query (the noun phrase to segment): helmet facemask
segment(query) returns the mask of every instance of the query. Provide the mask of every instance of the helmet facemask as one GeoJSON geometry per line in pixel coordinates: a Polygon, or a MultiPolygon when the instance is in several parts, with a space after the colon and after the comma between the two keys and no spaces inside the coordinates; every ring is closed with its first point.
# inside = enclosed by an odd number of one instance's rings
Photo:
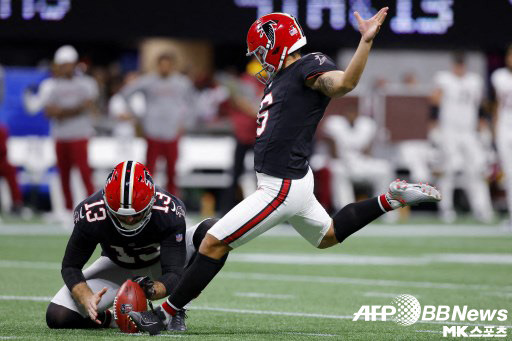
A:
{"type": "Polygon", "coordinates": [[[255,50],[246,54],[247,57],[254,56],[263,68],[255,74],[256,78],[265,85],[269,84],[274,77],[276,72],[275,67],[270,64],[266,62],[266,57],[269,50],[262,46],[258,46],[255,50]]]}
{"type": "Polygon", "coordinates": [[[144,209],[137,213],[133,208],[120,208],[117,212],[111,209],[107,203],[107,212],[113,223],[115,227],[121,235],[128,237],[134,236],[140,233],[143,229],[149,222],[152,214],[152,208],[156,200],[154,196],[149,203],[144,209]],[[134,218],[134,222],[129,223],[125,221],[127,217],[134,218]]]}

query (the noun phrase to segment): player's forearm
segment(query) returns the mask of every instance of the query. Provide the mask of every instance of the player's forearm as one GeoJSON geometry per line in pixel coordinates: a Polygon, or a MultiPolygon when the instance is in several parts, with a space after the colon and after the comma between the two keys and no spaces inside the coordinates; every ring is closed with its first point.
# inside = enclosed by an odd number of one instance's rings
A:
{"type": "Polygon", "coordinates": [[[332,98],[342,96],[351,91],[356,87],[363,72],[367,61],[372,42],[366,42],[362,38],[355,53],[345,71],[329,71],[319,76],[315,81],[312,87],[316,90],[320,90],[325,95],[332,98]]]}
{"type": "Polygon", "coordinates": [[[345,71],[343,75],[343,78],[341,83],[340,90],[349,90],[344,93],[351,91],[357,86],[359,81],[364,70],[365,66],[367,62],[368,56],[372,46],[372,41],[368,42],[367,43],[362,37],[357,49],[345,71]]]}
{"type": "Polygon", "coordinates": [[[71,292],[74,299],[83,306],[85,306],[90,297],[94,295],[92,291],[86,282],[80,282],[73,287],[71,292]]]}

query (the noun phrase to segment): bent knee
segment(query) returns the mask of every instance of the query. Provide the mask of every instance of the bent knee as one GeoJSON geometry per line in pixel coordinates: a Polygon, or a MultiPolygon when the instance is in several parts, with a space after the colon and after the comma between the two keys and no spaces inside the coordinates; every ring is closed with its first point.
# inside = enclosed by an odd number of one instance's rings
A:
{"type": "Polygon", "coordinates": [[[59,306],[53,303],[50,303],[47,308],[46,313],[46,322],[48,327],[52,329],[59,329],[66,328],[65,323],[65,322],[62,318],[58,318],[63,314],[59,314],[59,306]]]}
{"type": "Polygon", "coordinates": [[[46,317],[46,322],[48,327],[52,329],[59,329],[82,328],[87,328],[90,324],[94,324],[93,322],[74,311],[64,306],[59,305],[52,302],[47,306],[46,317]]]}
{"type": "Polygon", "coordinates": [[[231,250],[228,244],[218,239],[212,235],[207,232],[201,243],[199,250],[200,254],[206,255],[213,258],[219,258],[218,256],[222,257],[225,254],[231,250]]]}

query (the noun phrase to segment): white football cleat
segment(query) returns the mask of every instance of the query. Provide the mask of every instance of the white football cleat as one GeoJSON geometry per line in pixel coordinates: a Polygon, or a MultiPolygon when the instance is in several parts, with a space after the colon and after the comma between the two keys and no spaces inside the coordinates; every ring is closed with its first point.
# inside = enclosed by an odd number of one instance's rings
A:
{"type": "Polygon", "coordinates": [[[439,202],[441,199],[441,194],[435,187],[428,184],[418,183],[419,184],[414,183],[410,184],[403,180],[398,179],[390,183],[389,190],[386,194],[386,199],[392,207],[394,209],[407,206],[416,205],[425,202],[439,202]]]}

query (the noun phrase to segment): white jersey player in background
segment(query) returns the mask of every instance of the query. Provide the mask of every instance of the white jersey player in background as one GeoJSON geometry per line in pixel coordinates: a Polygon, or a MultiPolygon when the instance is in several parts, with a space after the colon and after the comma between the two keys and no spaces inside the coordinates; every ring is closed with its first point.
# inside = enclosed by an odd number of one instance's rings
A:
{"type": "MultiPolygon", "coordinates": [[[[501,68],[494,71],[491,77],[491,82],[495,92],[497,104],[494,124],[495,122],[496,145],[498,150],[500,162],[505,175],[505,186],[507,194],[507,203],[509,214],[512,213],[512,123],[512,45],[510,45],[507,50],[505,59],[506,67],[501,68]]],[[[512,218],[508,227],[512,229],[512,218]]]]}
{"type": "MultiPolygon", "coordinates": [[[[356,200],[352,184],[370,184],[372,191],[372,195],[376,195],[383,188],[394,179],[394,171],[389,161],[373,157],[370,153],[372,145],[377,135],[378,127],[375,121],[369,116],[358,115],[357,108],[350,108],[342,115],[331,115],[326,118],[323,127],[324,133],[333,140],[335,147],[335,158],[330,163],[333,178],[332,185],[333,201],[336,211],[356,200]]],[[[395,220],[397,216],[388,214],[388,219],[395,220]]]]}
{"type": "Polygon", "coordinates": [[[464,55],[457,53],[454,57],[453,67],[451,71],[442,71],[436,74],[434,79],[435,89],[432,95],[432,101],[439,109],[438,125],[439,133],[439,144],[443,158],[443,173],[439,182],[439,187],[444,196],[444,200],[439,203],[443,220],[447,222],[453,222],[456,218],[453,197],[457,172],[462,173],[463,177],[461,183],[466,193],[473,214],[479,221],[490,222],[493,217],[489,188],[485,178],[486,165],[487,161],[486,154],[478,135],[479,119],[479,110],[483,94],[483,81],[480,76],[466,70],[464,55]]]}

